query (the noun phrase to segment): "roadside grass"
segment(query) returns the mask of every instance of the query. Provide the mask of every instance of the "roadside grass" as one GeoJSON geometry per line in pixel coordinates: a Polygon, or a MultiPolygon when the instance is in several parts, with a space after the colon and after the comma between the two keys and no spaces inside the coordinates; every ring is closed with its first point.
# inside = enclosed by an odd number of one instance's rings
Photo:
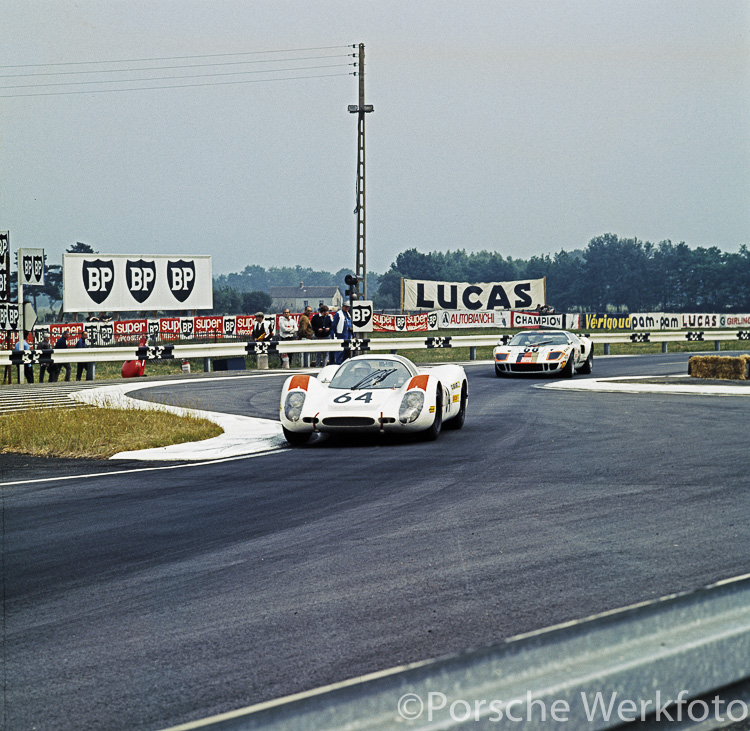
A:
{"type": "Polygon", "coordinates": [[[173,444],[203,440],[220,435],[223,430],[213,422],[190,415],[178,415],[169,412],[118,408],[103,405],[96,407],[29,409],[0,416],[0,453],[21,453],[35,456],[106,459],[118,452],[165,446],[173,444]]]}

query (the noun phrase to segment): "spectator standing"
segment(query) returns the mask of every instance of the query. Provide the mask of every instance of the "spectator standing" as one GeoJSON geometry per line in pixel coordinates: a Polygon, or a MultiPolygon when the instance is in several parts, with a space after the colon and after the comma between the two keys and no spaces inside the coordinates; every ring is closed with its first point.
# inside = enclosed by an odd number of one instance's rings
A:
{"type": "MultiPolygon", "coordinates": [[[[70,381],[71,373],[71,367],[69,362],[54,365],[50,371],[50,381],[57,382],[61,369],[65,369],[65,381],[70,381]]],[[[68,339],[70,335],[69,330],[65,330],[61,336],[56,341],[54,346],[55,350],[68,349],[68,339]]]]}
{"type": "MultiPolygon", "coordinates": [[[[311,323],[312,313],[312,309],[310,306],[306,306],[303,313],[300,318],[298,325],[298,339],[303,340],[310,340],[314,339],[314,334],[311,323]]],[[[310,352],[302,352],[302,363],[303,367],[309,367],[310,363],[310,352]]]]}
{"type": "MultiPolygon", "coordinates": [[[[77,365],[76,381],[80,381],[84,370],[86,374],[85,380],[94,380],[94,374],[93,363],[89,362],[79,362],[77,365]]],[[[75,348],[87,348],[87,334],[85,330],[83,330],[79,339],[76,343],[75,348]]]]}
{"type": "MultiPolygon", "coordinates": [[[[313,331],[315,339],[319,340],[330,339],[332,336],[332,320],[329,314],[329,308],[325,305],[321,305],[317,314],[314,315],[311,321],[313,331]]],[[[316,366],[320,367],[324,367],[328,364],[329,351],[316,353],[316,366]]]]}
{"type": "Polygon", "coordinates": [[[271,323],[265,320],[265,316],[263,312],[259,311],[255,315],[256,322],[255,322],[252,333],[252,339],[255,341],[264,341],[271,340],[273,335],[273,329],[271,323]]]}
{"type": "MultiPolygon", "coordinates": [[[[296,339],[298,328],[296,320],[290,316],[289,308],[285,308],[279,317],[277,333],[279,341],[290,340],[296,339]]],[[[282,369],[289,369],[290,365],[288,353],[280,352],[281,362],[282,369]]]]}
{"type": "MultiPolygon", "coordinates": [[[[23,332],[23,339],[16,343],[14,350],[19,351],[31,350],[31,336],[28,330],[23,332]]],[[[23,365],[24,380],[28,383],[34,383],[33,365],[29,363],[23,365]]],[[[19,384],[21,379],[21,367],[19,364],[18,369],[18,378],[19,384]]]]}
{"type": "MultiPolygon", "coordinates": [[[[348,340],[352,338],[353,332],[351,319],[348,302],[344,302],[340,310],[335,315],[333,321],[333,329],[335,338],[343,340],[348,340]]],[[[341,352],[336,353],[335,360],[336,364],[341,364],[345,359],[346,354],[344,350],[339,351],[341,352]]]]}
{"type": "MultiPolygon", "coordinates": [[[[52,383],[52,377],[54,369],[54,365],[52,364],[47,365],[46,363],[40,362],[39,382],[43,383],[45,373],[48,373],[48,381],[52,383]]],[[[42,339],[39,344],[39,349],[43,351],[50,351],[51,347],[48,335],[44,334],[42,339]]]]}

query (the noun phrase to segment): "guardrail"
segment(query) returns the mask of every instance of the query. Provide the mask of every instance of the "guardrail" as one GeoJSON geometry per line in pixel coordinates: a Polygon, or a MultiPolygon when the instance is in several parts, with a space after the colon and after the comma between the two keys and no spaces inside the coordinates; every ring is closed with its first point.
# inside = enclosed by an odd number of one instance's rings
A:
{"type": "Polygon", "coordinates": [[[645,721],[648,728],[667,723],[679,728],[747,728],[750,668],[750,577],[744,576],[689,593],[677,595],[513,638],[491,647],[391,670],[179,726],[168,731],[215,729],[225,731],[326,729],[330,731],[396,729],[538,729],[567,728],[591,731],[626,726],[635,721],[645,721]]]}
{"type": "MultiPolygon", "coordinates": [[[[422,349],[470,348],[470,358],[475,360],[477,347],[489,347],[508,340],[511,335],[490,335],[417,337],[413,336],[382,338],[356,338],[350,339],[229,342],[222,343],[206,342],[181,345],[168,344],[137,346],[133,345],[98,348],[37,349],[17,351],[0,351],[0,365],[48,365],[64,363],[142,360],[147,361],[198,358],[226,358],[263,355],[274,353],[294,353],[391,351],[422,349]]],[[[664,353],[669,342],[690,342],[713,341],[715,350],[720,350],[720,342],[731,341],[744,344],[750,342],[750,331],[719,331],[596,333],[588,335],[593,341],[604,345],[604,355],[609,354],[609,345],[613,343],[638,343],[661,342],[664,353]]]]}

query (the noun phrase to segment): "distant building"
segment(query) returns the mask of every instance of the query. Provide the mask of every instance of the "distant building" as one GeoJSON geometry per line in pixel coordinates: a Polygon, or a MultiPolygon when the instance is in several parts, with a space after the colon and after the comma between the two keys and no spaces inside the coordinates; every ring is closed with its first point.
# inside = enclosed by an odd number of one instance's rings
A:
{"type": "Polygon", "coordinates": [[[278,312],[287,307],[293,313],[302,312],[306,306],[310,306],[315,311],[320,305],[325,304],[329,307],[339,308],[343,301],[343,296],[338,286],[305,286],[302,281],[298,287],[269,287],[269,293],[272,299],[271,311],[278,312]]]}

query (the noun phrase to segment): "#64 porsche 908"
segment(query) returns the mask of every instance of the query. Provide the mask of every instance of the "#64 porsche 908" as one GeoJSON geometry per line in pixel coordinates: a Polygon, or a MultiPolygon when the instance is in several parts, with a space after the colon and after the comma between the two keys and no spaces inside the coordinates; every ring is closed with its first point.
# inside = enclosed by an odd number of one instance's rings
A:
{"type": "Polygon", "coordinates": [[[528,373],[559,374],[565,377],[572,377],[576,372],[591,374],[593,367],[593,343],[588,337],[576,335],[567,331],[524,331],[516,334],[506,344],[498,343],[493,352],[495,374],[499,377],[513,373],[528,373]]]}
{"type": "Polygon", "coordinates": [[[402,433],[423,431],[428,439],[436,439],[443,427],[460,429],[464,424],[468,399],[468,385],[463,367],[450,364],[421,369],[405,358],[397,355],[362,355],[323,369],[317,377],[299,374],[290,376],[283,386],[280,402],[280,419],[285,437],[291,445],[304,444],[314,432],[356,433],[361,432],[402,433]]]}

